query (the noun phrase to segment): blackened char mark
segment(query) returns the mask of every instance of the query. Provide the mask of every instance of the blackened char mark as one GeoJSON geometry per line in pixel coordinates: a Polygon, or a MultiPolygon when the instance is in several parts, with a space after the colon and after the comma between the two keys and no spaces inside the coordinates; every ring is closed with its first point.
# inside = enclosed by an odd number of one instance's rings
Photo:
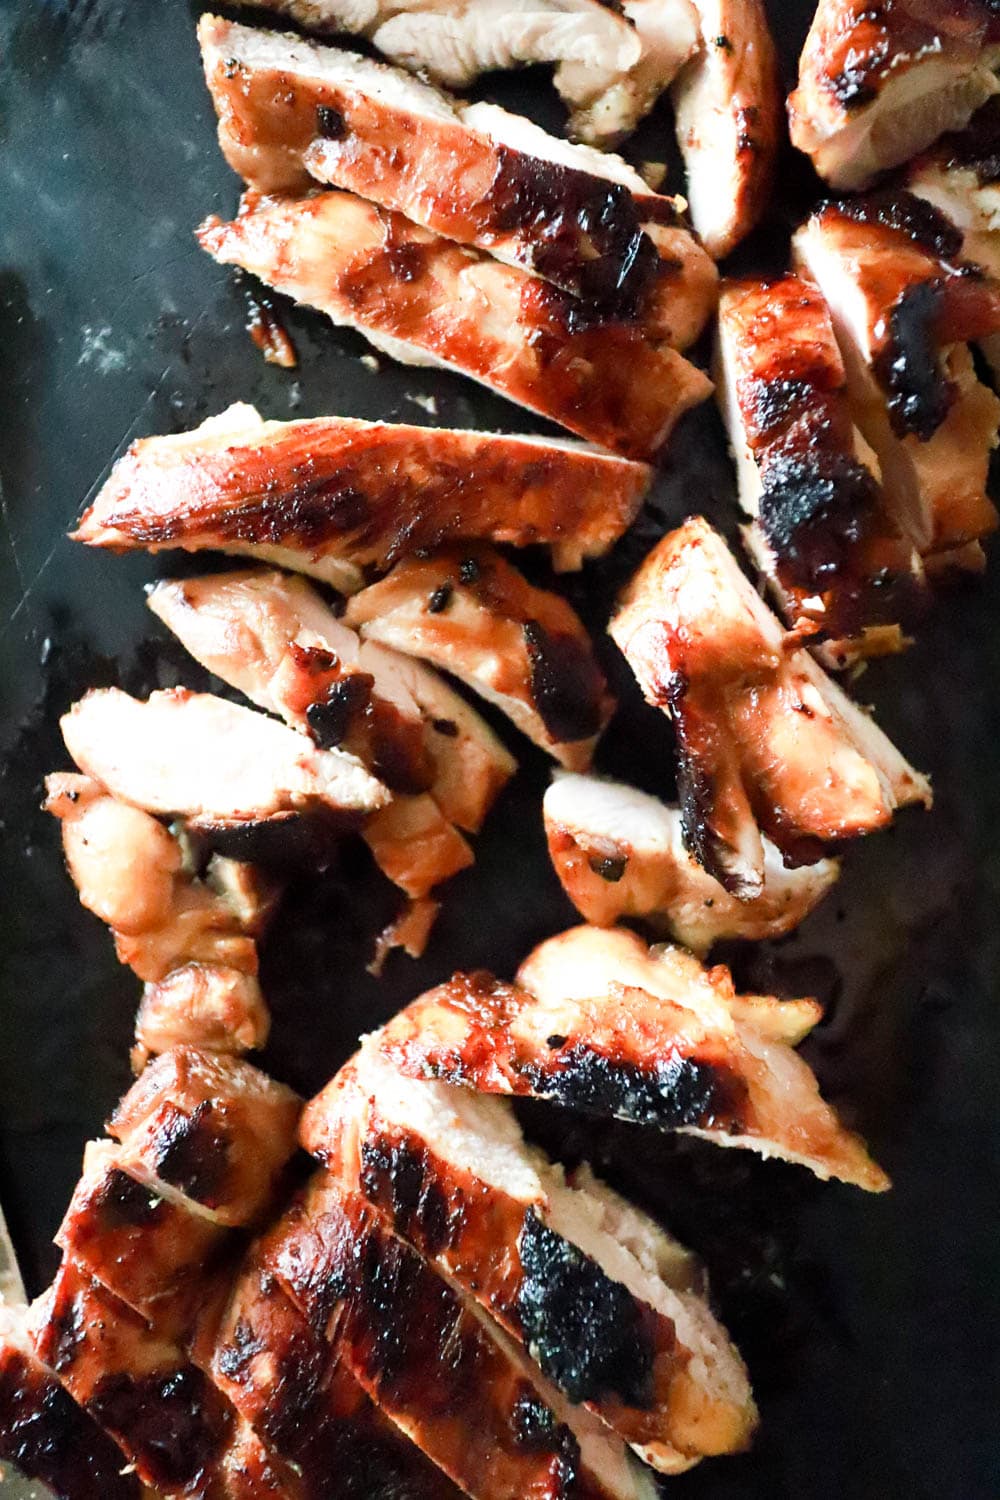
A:
{"type": "Polygon", "coordinates": [[[156,1193],[115,1167],[108,1172],[92,1198],[92,1205],[102,1227],[109,1229],[118,1229],[148,1225],[164,1217],[166,1203],[156,1193]]]}
{"type": "Polygon", "coordinates": [[[875,101],[878,91],[877,80],[889,58],[890,48],[888,36],[882,35],[874,45],[867,49],[851,50],[846,65],[829,79],[829,89],[831,94],[845,110],[859,109],[875,101]]]}
{"type": "Polygon", "coordinates": [[[738,1128],[745,1095],[744,1084],[720,1065],[672,1051],[647,1068],[600,1052],[587,1042],[573,1041],[543,1066],[529,1064],[520,1071],[535,1094],[590,1114],[623,1119],[664,1129],[695,1128],[738,1128]]]}
{"type": "Polygon", "coordinates": [[[330,684],[325,699],[309,705],[306,711],[306,718],[315,741],[323,749],[338,748],[344,745],[356,720],[364,717],[370,705],[374,680],[369,673],[350,673],[330,684]]]}
{"type": "Polygon", "coordinates": [[[877,512],[878,492],[873,476],[863,465],[845,455],[816,453],[801,456],[779,452],[761,467],[762,489],[759,505],[761,527],[775,555],[778,577],[784,584],[823,592],[848,568],[859,542],[871,533],[877,512]]]}
{"type": "Polygon", "coordinates": [[[526,1214],[518,1246],[523,1274],[516,1308],[528,1348],[544,1372],[574,1403],[614,1396],[633,1406],[646,1407],[652,1405],[654,1349],[649,1323],[635,1299],[622,1285],[611,1280],[598,1265],[575,1246],[547,1227],[532,1208],[526,1214]]]}
{"type": "Polygon", "coordinates": [[[210,1476],[211,1470],[225,1448],[231,1424],[231,1410],[200,1371],[191,1365],[136,1379],[123,1372],[103,1377],[87,1404],[87,1409],[103,1427],[118,1433],[141,1459],[145,1477],[158,1488],[186,1487],[193,1491],[210,1476]]]}
{"type": "Polygon", "coordinates": [[[390,1214],[395,1228],[418,1247],[423,1254],[433,1257],[451,1243],[461,1226],[453,1220],[447,1199],[428,1168],[426,1151],[420,1151],[410,1141],[382,1136],[377,1141],[365,1140],[361,1154],[361,1182],[366,1195],[375,1204],[390,1214]]]}
{"type": "Polygon", "coordinates": [[[531,264],[538,273],[593,304],[603,316],[633,319],[639,315],[657,275],[659,257],[655,246],[641,228],[633,195],[623,186],[559,164],[531,157],[501,145],[497,148],[498,166],[488,196],[497,230],[522,234],[532,243],[531,264]]]}
{"type": "Polygon", "coordinates": [[[196,1201],[209,1205],[217,1201],[224,1190],[230,1167],[230,1137],[225,1122],[210,1101],[202,1100],[189,1115],[170,1104],[165,1106],[152,1141],[152,1167],[157,1177],[196,1201]]]}
{"type": "Polygon", "coordinates": [[[978,110],[965,130],[944,135],[935,153],[946,168],[966,168],[974,172],[980,184],[986,186],[1000,181],[1000,96],[995,95],[978,110]]]}
{"type": "Polygon", "coordinates": [[[811,364],[803,376],[791,375],[778,378],[749,380],[741,383],[740,400],[748,433],[759,448],[789,428],[801,417],[808,417],[815,412],[817,404],[817,370],[811,364]]]}
{"type": "Polygon", "coordinates": [[[550,633],[536,621],[528,621],[522,626],[531,675],[531,693],[540,716],[553,740],[560,743],[588,739],[600,731],[603,681],[587,643],[569,635],[550,633]]]}
{"type": "Polygon", "coordinates": [[[322,699],[308,706],[306,718],[314,740],[324,749],[341,748],[355,755],[394,792],[406,795],[417,795],[428,790],[434,779],[434,764],[426,746],[422,725],[406,719],[393,704],[373,696],[374,680],[370,674],[353,671],[331,683],[322,699]]]}
{"type": "Polygon", "coordinates": [[[214,821],[192,820],[187,827],[205,849],[237,861],[253,863],[277,870],[323,870],[331,863],[338,838],[357,829],[362,816],[347,809],[335,813],[325,810],[303,813],[288,811],[257,820],[237,821],[214,821]]]}
{"type": "Polygon", "coordinates": [[[15,1464],[27,1477],[47,1484],[57,1495],[80,1500],[136,1500],[140,1488],[134,1473],[122,1473],[124,1461],[121,1451],[52,1378],[31,1357],[10,1345],[0,1347],[0,1460],[15,1464]]]}
{"type": "Polygon", "coordinates": [[[951,260],[960,254],[963,241],[962,232],[939,210],[927,201],[907,191],[894,189],[886,189],[855,198],[845,199],[822,205],[820,213],[830,207],[855,223],[872,225],[903,234],[927,252],[942,259],[951,260]]]}
{"type": "Polygon", "coordinates": [[[889,336],[884,348],[875,361],[875,372],[887,395],[887,405],[893,430],[900,439],[912,434],[925,441],[930,438],[945,419],[955,399],[956,389],[942,372],[935,326],[943,305],[944,291],[940,281],[914,285],[903,293],[889,315],[889,336]]]}

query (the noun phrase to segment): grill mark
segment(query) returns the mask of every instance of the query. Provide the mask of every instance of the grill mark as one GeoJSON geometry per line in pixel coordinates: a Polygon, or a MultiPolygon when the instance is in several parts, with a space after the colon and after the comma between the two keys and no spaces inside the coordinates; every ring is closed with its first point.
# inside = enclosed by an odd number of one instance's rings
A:
{"type": "Polygon", "coordinates": [[[574,1041],[558,1051],[544,1067],[538,1064],[523,1065],[519,1071],[534,1093],[588,1113],[613,1116],[665,1129],[692,1127],[705,1129],[736,1128],[746,1101],[745,1085],[725,1067],[674,1051],[659,1060],[654,1068],[643,1069],[626,1060],[597,1052],[589,1043],[574,1041]]]}
{"type": "Polygon", "coordinates": [[[603,679],[590,651],[589,643],[570,635],[547,631],[538,621],[530,620],[523,624],[523,634],[529,663],[531,694],[543,723],[555,742],[570,742],[587,739],[599,732],[602,720],[603,679]]]}
{"type": "Polygon", "coordinates": [[[230,1138],[224,1122],[208,1100],[202,1100],[189,1115],[167,1102],[162,1109],[151,1139],[154,1174],[165,1182],[197,1201],[210,1205],[222,1197],[229,1168],[230,1138]]]}
{"type": "Polygon", "coordinates": [[[195,1486],[206,1477],[226,1446],[232,1414],[202,1373],[192,1366],[137,1378],[124,1373],[109,1374],[99,1381],[85,1407],[101,1425],[121,1434],[140,1457],[151,1482],[160,1487],[195,1486]]]}
{"type": "Polygon", "coordinates": [[[461,1210],[452,1211],[445,1195],[433,1179],[427,1152],[418,1150],[409,1141],[382,1136],[376,1142],[366,1138],[362,1145],[360,1182],[368,1199],[388,1212],[398,1232],[418,1245],[425,1254],[433,1258],[455,1241],[462,1228],[461,1210]]]}

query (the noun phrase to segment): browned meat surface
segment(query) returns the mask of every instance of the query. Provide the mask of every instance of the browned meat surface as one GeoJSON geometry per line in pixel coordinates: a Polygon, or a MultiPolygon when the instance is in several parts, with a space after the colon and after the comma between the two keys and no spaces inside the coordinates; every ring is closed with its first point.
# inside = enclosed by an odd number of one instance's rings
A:
{"type": "Polygon", "coordinates": [[[299,1475],[271,1452],[247,1423],[235,1422],[227,1449],[219,1460],[219,1487],[224,1500],[309,1500],[309,1494],[299,1475]]]}
{"type": "Polygon", "coordinates": [[[686,169],[691,219],[708,252],[718,260],[725,256],[753,229],[766,209],[772,187],[781,129],[781,107],[777,63],[763,0],[693,0],[698,17],[699,46],[672,86],[677,134],[686,169]]]}
{"type": "Polygon", "coordinates": [[[796,276],[726,283],[720,299],[716,387],[737,467],[741,506],[754,519],[758,553],[790,628],[804,623],[833,644],[838,660],[849,652],[862,655],[883,651],[887,632],[901,646],[900,621],[913,615],[923,571],[911,541],[905,540],[881,493],[877,462],[853,422],[844,367],[829,311],[817,288],[796,276]]]}
{"type": "Polygon", "coordinates": [[[218,261],[242,267],[298,301],[322,310],[336,323],[358,329],[380,348],[405,361],[440,364],[463,372],[577,434],[631,458],[648,459],[660,452],[682,412],[704,400],[712,388],[706,376],[664,341],[650,336],[637,322],[602,319],[575,298],[529,274],[444,240],[398,215],[338,190],[301,199],[245,193],[238,218],[230,224],[212,217],[197,231],[200,244],[218,261]]]}
{"type": "Polygon", "coordinates": [[[976,378],[967,342],[995,334],[1000,328],[1000,284],[976,268],[957,263],[963,241],[960,232],[928,204],[903,191],[823,207],[796,233],[792,247],[797,261],[818,285],[829,306],[844,359],[855,420],[879,459],[884,495],[897,523],[925,559],[928,568],[954,562],[982,565],[981,538],[997,527],[997,513],[986,493],[987,471],[1000,420],[1000,400],[976,378]]]}
{"type": "MultiPolygon", "coordinates": [[[[513,1116],[499,1099],[476,1098],[460,1090],[404,1078],[371,1051],[362,1054],[307,1107],[301,1139],[351,1191],[365,1196],[420,1253],[440,1267],[537,1360],[544,1374],[573,1402],[583,1402],[654,1467],[672,1473],[706,1453],[729,1452],[746,1444],[755,1416],[745,1373],[726,1336],[700,1298],[668,1285],[628,1252],[605,1226],[607,1207],[601,1196],[566,1186],[561,1170],[525,1144],[513,1116]]],[[[655,1243],[657,1230],[649,1221],[646,1236],[655,1243]]]]}
{"type": "Polygon", "coordinates": [[[314,1327],[321,1329],[371,1398],[472,1500],[545,1500],[556,1496],[586,1500],[654,1500],[653,1482],[609,1432],[583,1409],[567,1407],[491,1323],[415,1254],[363,1200],[327,1178],[314,1180],[304,1201],[264,1243],[264,1260],[314,1327]]]}
{"type": "Polygon", "coordinates": [[[37,1357],[57,1376],[65,1391],[114,1438],[141,1480],[166,1495],[204,1495],[212,1485],[230,1437],[232,1410],[201,1372],[191,1365],[178,1347],[71,1264],[64,1262],[51,1288],[31,1309],[31,1337],[37,1357]]]}
{"type": "Polygon", "coordinates": [[[329,417],[283,423],[262,421],[252,407],[236,405],[190,433],[137,440],[125,454],[82,519],[75,536],[86,543],[116,549],[204,548],[255,553],[318,577],[347,593],[359,589],[365,567],[386,568],[408,552],[454,539],[485,539],[519,546],[540,543],[551,547],[556,568],[571,569],[608,549],[634,519],[650,481],[648,467],[564,441],[329,417]]]}
{"type": "Polygon", "coordinates": [[[163,979],[146,984],[136,1019],[136,1044],[132,1054],[133,1069],[138,1073],[150,1058],[180,1045],[191,1045],[205,1051],[228,1053],[260,1050],[266,1043],[271,1021],[256,978],[236,968],[211,963],[187,962],[167,974],[163,979]]]}
{"type": "Polygon", "coordinates": [[[140,1486],[134,1473],[125,1471],[121,1451],[86,1412],[82,1410],[35,1358],[22,1335],[6,1326],[0,1334],[0,1468],[4,1462],[14,1463],[28,1478],[44,1482],[61,1500],[139,1500],[140,1486]]]}
{"type": "Polygon", "coordinates": [[[759,896],[764,881],[764,833],[791,863],[812,863],[826,847],[889,825],[897,808],[913,802],[930,803],[928,781],[913,770],[869,716],[862,712],[780,625],[741,572],[721,537],[698,517],[661,539],[634,576],[609,627],[649,702],[672,716],[677,732],[678,782],[687,840],[708,871],[741,900],[759,896]]]}
{"type": "Polygon", "coordinates": [[[125,1304],[149,1320],[156,1319],[178,1295],[189,1291],[228,1242],[228,1230],[195,1212],[178,1199],[161,1196],[156,1189],[126,1173],[119,1164],[122,1152],[108,1141],[94,1141],[86,1149],[83,1172],[55,1240],[69,1262],[98,1281],[125,1304]]]}
{"type": "Polygon", "coordinates": [[[549,856],[565,892],[586,921],[607,927],[624,918],[641,918],[657,935],[673,937],[701,956],[718,940],[737,938],[754,941],[780,936],[793,930],[823,898],[839,875],[838,863],[830,859],[788,870],[772,842],[763,839],[763,885],[757,897],[745,902],[732,895],[702,867],[685,846],[683,812],[631,787],[592,776],[557,775],[544,796],[543,813],[549,856]]]}
{"type": "Polygon", "coordinates": [[[504,711],[524,734],[572,769],[585,767],[614,707],[582,623],[562,596],[530,585],[519,572],[489,548],[450,549],[399,563],[390,575],[352,598],[345,617],[365,638],[417,656],[451,673],[504,711]]]}
{"type": "Polygon", "coordinates": [[[296,1094],[243,1061],[179,1047],[153,1061],[120,1102],[107,1129],[121,1144],[119,1165],[143,1181],[190,1201],[219,1225],[242,1226],[263,1218],[295,1147],[295,1131],[301,1104],[296,1094]]]}
{"type": "Polygon", "coordinates": [[[176,814],[205,828],[250,827],[289,815],[314,814],[339,826],[357,824],[361,816],[389,803],[390,793],[353,757],[339,751],[318,749],[309,739],[262,715],[209,694],[193,693],[181,688],[155,692],[144,702],[114,688],[89,691],[59,722],[68,749],[83,773],[101,784],[117,799],[156,814],[176,814]]]}
{"type": "Polygon", "coordinates": [[[812,1071],[787,1045],[769,1040],[758,1027],[736,1022],[731,1007],[732,979],[723,965],[707,971],[681,949],[663,949],[653,980],[648,965],[625,960],[614,946],[604,962],[589,943],[585,961],[577,967],[576,952],[536,951],[512,987],[485,974],[458,975],[414,1002],[383,1028],[378,1046],[387,1058],[409,1076],[443,1081],[490,1093],[541,1097],[592,1113],[700,1135],[722,1146],[740,1146],[807,1166],[820,1177],[837,1177],[876,1192],[887,1188],[889,1180],[821,1098],[812,1071]]]}
{"type": "Polygon", "coordinates": [[[995,7],[986,0],[952,0],[952,4],[933,6],[922,0],[897,0],[873,6],[869,0],[820,0],[799,63],[798,85],[788,102],[792,140],[799,149],[809,154],[821,175],[838,188],[854,189],[866,186],[883,170],[901,163],[933,142],[943,132],[964,127],[972,114],[998,88],[993,70],[1000,61],[1000,24],[995,7]]]}

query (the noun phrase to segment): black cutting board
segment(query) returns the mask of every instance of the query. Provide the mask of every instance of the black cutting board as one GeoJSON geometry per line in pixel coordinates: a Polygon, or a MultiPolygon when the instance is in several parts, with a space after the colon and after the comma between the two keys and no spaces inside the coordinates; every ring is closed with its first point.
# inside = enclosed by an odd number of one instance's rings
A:
{"type": "MultiPolygon", "coordinates": [[[[0,0],[0,704],[0,1190],[31,1292],[42,1287],[56,1263],[50,1240],[78,1173],[82,1149],[128,1081],[127,1054],[139,984],[116,964],[105,929],[79,907],[61,863],[57,825],[37,810],[43,773],[66,764],[56,717],[87,684],[117,680],[136,690],[200,678],[143,608],[143,582],[183,566],[176,558],[112,557],[72,546],[63,535],[121,450],[137,435],[185,428],[241,398],[274,418],[334,413],[422,422],[434,420],[414,398],[434,397],[442,424],[538,429],[539,423],[456,377],[361,362],[362,340],[281,304],[301,361],[292,373],[266,366],[245,333],[246,289],[197,250],[190,231],[205,214],[234,209],[238,185],[219,156],[193,35],[196,11],[181,0],[0,0]]],[[[751,1365],[764,1423],[753,1455],[711,1463],[667,1488],[680,1497],[834,1500],[995,1500],[1000,1493],[1000,1201],[1000,994],[1000,776],[1000,568],[944,597],[907,656],[872,667],[858,688],[908,755],[935,779],[937,806],[850,853],[841,885],[793,939],[730,955],[746,985],[822,996],[830,1010],[806,1050],[823,1083],[895,1178],[895,1191],[879,1199],[732,1151],[586,1123],[543,1108],[526,1112],[531,1130],[570,1159],[585,1153],[706,1256],[722,1308],[751,1365]]],[[[477,866],[454,881],[425,959],[393,957],[380,983],[363,970],[373,939],[395,902],[360,850],[347,850],[336,871],[296,880],[265,954],[265,982],[276,1020],[266,1066],[307,1092],[319,1086],[352,1049],[356,1036],[459,965],[511,972],[530,945],[574,919],[546,860],[539,807],[548,764],[511,735],[524,767],[477,842],[477,866]]],[[[698,509],[733,530],[733,484],[716,415],[707,409],[685,420],[644,520],[610,558],[564,586],[598,631],[617,585],[665,526],[698,509]]],[[[668,796],[672,790],[670,728],[642,705],[607,640],[600,648],[624,702],[598,766],[668,796]]],[[[781,264],[790,225],[818,187],[790,152],[782,169],[782,200],[740,259],[743,266],[781,264]]],[[[561,116],[543,71],[487,81],[482,93],[555,125],[561,116]]],[[[812,6],[774,1],[771,16],[790,73],[812,6]]],[[[670,112],[661,109],[633,144],[636,160],[666,157],[670,112]]]]}

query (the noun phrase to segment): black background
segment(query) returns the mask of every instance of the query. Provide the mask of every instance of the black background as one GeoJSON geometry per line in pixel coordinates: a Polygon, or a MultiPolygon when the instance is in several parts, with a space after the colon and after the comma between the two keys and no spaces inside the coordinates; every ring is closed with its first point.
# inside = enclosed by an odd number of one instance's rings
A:
{"type": "MultiPolygon", "coordinates": [[[[63,535],[123,449],[136,436],[187,427],[241,398],[275,418],[328,413],[430,421],[413,396],[435,396],[441,424],[534,429],[539,423],[456,377],[360,362],[362,339],[281,305],[301,359],[292,373],[266,366],[245,333],[246,289],[197,250],[190,231],[205,214],[233,210],[238,186],[215,149],[213,114],[199,74],[193,9],[181,0],[0,0],[0,724],[0,1195],[33,1293],[53,1271],[52,1236],[78,1172],[82,1148],[128,1082],[127,1055],[139,983],[116,965],[105,929],[79,907],[61,863],[57,825],[37,810],[43,773],[67,764],[55,719],[87,684],[118,680],[135,689],[201,679],[144,610],[142,583],[184,565],[171,556],[116,558],[72,546],[63,535]]],[[[1000,1079],[1000,779],[1000,574],[992,570],[942,599],[910,653],[869,670],[858,690],[909,756],[935,779],[937,806],[850,853],[841,885],[793,939],[730,955],[745,984],[822,996],[829,1014],[806,1049],[825,1087],[893,1175],[895,1192],[877,1199],[741,1153],[583,1123],[541,1108],[527,1112],[529,1126],[569,1158],[584,1152],[706,1255],[721,1306],[750,1363],[764,1419],[753,1455],[709,1464],[668,1488],[678,1496],[975,1499],[1000,1496],[1000,1315],[998,1083],[1000,1079]]],[[[265,985],[276,1019],[266,1066],[307,1092],[321,1085],[367,1029],[458,965],[511,972],[530,945],[573,919],[545,857],[539,809],[548,763],[518,739],[523,769],[478,840],[478,865],[455,880],[424,960],[393,956],[381,983],[363,972],[374,935],[394,908],[394,895],[353,848],[330,875],[296,880],[265,951],[265,985]]],[[[592,625],[602,627],[616,586],[664,527],[697,510],[733,529],[733,483],[715,413],[707,408],[684,422],[644,519],[610,559],[564,585],[592,625]]],[[[598,765],[668,796],[672,789],[670,728],[641,704],[606,639],[600,649],[624,701],[598,765]]],[[[790,226],[816,189],[803,163],[786,155],[778,206],[739,260],[747,267],[781,263],[790,226]]],[[[488,79],[480,92],[557,124],[560,112],[542,70],[516,79],[488,79]]],[[[775,2],[770,9],[787,68],[797,54],[812,6],[775,2]]],[[[629,147],[636,160],[666,156],[670,110],[660,109],[629,147]]]]}

